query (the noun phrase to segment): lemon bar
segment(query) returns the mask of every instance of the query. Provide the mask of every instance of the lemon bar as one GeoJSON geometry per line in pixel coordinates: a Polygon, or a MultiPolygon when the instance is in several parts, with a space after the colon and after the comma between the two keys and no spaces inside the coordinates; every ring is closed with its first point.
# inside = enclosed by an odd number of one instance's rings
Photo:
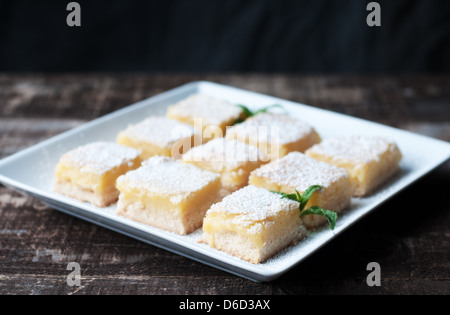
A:
{"type": "Polygon", "coordinates": [[[396,144],[392,141],[385,138],[374,136],[351,136],[347,137],[339,137],[327,139],[320,144],[314,146],[305,153],[310,157],[347,169],[353,188],[353,196],[359,197],[366,195],[379,186],[400,169],[399,165],[402,155],[396,144]]]}
{"type": "Polygon", "coordinates": [[[171,156],[178,159],[183,153],[199,143],[197,143],[199,135],[197,134],[192,126],[173,120],[162,117],[154,117],[150,117],[136,124],[129,126],[118,134],[117,139],[117,143],[130,147],[138,149],[142,151],[141,157],[143,161],[155,155],[166,156],[171,156]]]}
{"type": "MultiPolygon", "coordinates": [[[[322,186],[322,188],[314,193],[311,197],[305,208],[306,209],[312,206],[318,206],[339,213],[350,205],[351,197],[351,184],[346,170],[326,163],[318,161],[299,152],[291,152],[283,158],[276,160],[257,169],[252,172],[249,179],[249,183],[253,185],[271,190],[290,194],[296,190],[303,194],[305,190],[314,185],[322,186]]],[[[310,229],[326,223],[326,219],[322,216],[314,215],[307,215],[303,217],[305,226],[310,229]]]]}
{"type": "Polygon", "coordinates": [[[193,148],[182,156],[182,161],[193,164],[201,168],[220,174],[222,186],[230,192],[235,191],[247,185],[250,172],[257,168],[263,163],[267,162],[267,157],[255,147],[236,140],[228,140],[224,138],[215,138],[207,143],[193,148]]]}
{"type": "Polygon", "coordinates": [[[299,215],[299,207],[297,202],[286,199],[282,199],[277,195],[265,189],[252,186],[247,186],[226,197],[220,202],[213,204],[207,212],[203,224],[203,234],[201,240],[212,247],[228,253],[255,264],[263,262],[285,247],[295,244],[306,236],[306,229],[299,215]]]}
{"type": "Polygon", "coordinates": [[[190,96],[173,105],[168,108],[167,115],[168,118],[175,119],[181,122],[193,125],[199,127],[203,133],[203,142],[206,142],[216,137],[223,137],[226,131],[226,127],[233,125],[235,121],[241,117],[242,111],[239,107],[223,100],[214,98],[202,93],[198,93],[190,96]]]}
{"type": "Polygon", "coordinates": [[[262,151],[270,156],[272,160],[282,157],[290,152],[295,151],[303,152],[313,145],[320,142],[320,137],[313,127],[308,124],[293,118],[285,114],[271,113],[261,113],[249,118],[242,123],[229,128],[226,135],[227,139],[235,139],[256,146],[262,151]]]}
{"type": "Polygon", "coordinates": [[[188,234],[200,227],[205,214],[213,202],[217,201],[217,195],[221,187],[219,175],[168,157],[155,156],[144,162],[141,167],[118,178],[117,184],[120,194],[117,209],[117,214],[136,221],[179,234],[188,234]]]}
{"type": "Polygon", "coordinates": [[[82,146],[68,152],[61,157],[55,171],[55,176],[54,191],[78,200],[89,202],[99,207],[105,207],[117,201],[119,193],[115,186],[117,178],[121,175],[140,166],[141,161],[139,156],[141,152],[137,150],[113,143],[103,142],[95,142],[90,144],[82,146]]]}

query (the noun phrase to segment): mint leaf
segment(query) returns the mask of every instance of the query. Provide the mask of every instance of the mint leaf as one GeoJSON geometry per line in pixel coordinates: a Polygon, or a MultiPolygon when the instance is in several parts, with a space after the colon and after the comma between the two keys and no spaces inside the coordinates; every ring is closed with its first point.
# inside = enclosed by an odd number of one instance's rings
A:
{"type": "Polygon", "coordinates": [[[258,114],[261,113],[265,113],[271,108],[277,107],[282,108],[284,108],[279,104],[273,104],[275,105],[271,105],[266,107],[253,112],[253,116],[258,114]]]}
{"type": "Polygon", "coordinates": [[[252,112],[248,107],[247,107],[243,105],[239,104],[237,106],[241,108],[243,113],[244,114],[246,118],[254,116],[253,110],[252,112]]]}
{"type": "Polygon", "coordinates": [[[274,191],[270,191],[273,193],[278,194],[282,196],[281,199],[289,199],[295,201],[300,202],[298,198],[298,195],[296,194],[288,194],[280,192],[274,191]]]}
{"type": "Polygon", "coordinates": [[[302,217],[306,215],[319,215],[324,216],[327,220],[332,231],[333,230],[334,230],[336,224],[337,218],[337,213],[333,211],[321,208],[317,206],[313,206],[305,210],[300,213],[300,217],[302,217]]]}
{"type": "Polygon", "coordinates": [[[308,189],[307,188],[303,194],[302,199],[302,201],[300,207],[300,211],[303,211],[304,208],[311,197],[315,191],[319,190],[323,187],[318,185],[312,185],[314,186],[310,186],[308,189]]]}
{"type": "Polygon", "coordinates": [[[322,189],[322,186],[318,185],[313,185],[304,191],[303,195],[298,192],[298,190],[295,190],[295,193],[289,194],[284,193],[275,191],[270,192],[280,195],[282,199],[288,199],[299,202],[300,217],[311,214],[324,216],[327,220],[331,229],[334,230],[336,224],[337,218],[337,213],[333,211],[321,208],[317,206],[313,206],[305,210],[304,209],[309,200],[314,193],[318,190],[322,189]]]}
{"type": "MultiPolygon", "coordinates": [[[[260,113],[266,113],[270,108],[277,107],[284,108],[279,104],[277,104],[271,105],[255,111],[253,111],[244,105],[240,104],[237,104],[237,106],[241,108],[243,113],[246,119],[247,118],[252,117],[260,113]]],[[[242,122],[239,118],[236,122],[235,120],[235,124],[242,122]]]]}
{"type": "Polygon", "coordinates": [[[241,123],[245,121],[244,120],[239,118],[235,120],[233,124],[233,126],[241,123]]]}

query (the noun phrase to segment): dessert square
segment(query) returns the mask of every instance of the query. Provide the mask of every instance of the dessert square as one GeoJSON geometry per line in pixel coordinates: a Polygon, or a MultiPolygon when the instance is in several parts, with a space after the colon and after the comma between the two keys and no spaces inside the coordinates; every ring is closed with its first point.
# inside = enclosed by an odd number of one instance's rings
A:
{"type": "Polygon", "coordinates": [[[199,139],[200,135],[197,134],[192,126],[173,120],[163,117],[150,117],[136,124],[129,126],[118,134],[117,139],[117,143],[130,147],[142,150],[141,159],[144,160],[156,155],[165,156],[170,156],[174,158],[180,158],[182,154],[192,147],[201,143],[199,139]]]}
{"type": "Polygon", "coordinates": [[[230,193],[239,189],[247,185],[250,172],[257,168],[268,160],[267,156],[255,147],[236,140],[228,140],[224,138],[215,138],[207,143],[193,148],[182,156],[182,161],[193,164],[201,168],[220,174],[222,186],[230,193]]]}
{"type": "MultiPolygon", "coordinates": [[[[271,162],[253,171],[250,175],[249,184],[264,188],[272,191],[276,191],[286,193],[294,193],[297,189],[302,195],[305,190],[314,185],[319,185],[323,188],[314,193],[306,205],[305,210],[312,206],[318,206],[339,213],[350,205],[351,197],[351,184],[346,170],[326,163],[318,161],[299,152],[292,152],[282,158],[271,162]]],[[[303,219],[305,226],[310,229],[317,227],[327,222],[324,217],[316,215],[305,215],[303,219]]]]}
{"type": "Polygon", "coordinates": [[[281,199],[280,196],[265,189],[252,186],[247,186],[226,197],[221,201],[211,206],[207,213],[203,223],[203,232],[202,241],[215,248],[255,264],[263,262],[285,247],[295,244],[306,236],[306,230],[299,215],[299,206],[297,202],[286,199],[281,199]]]}
{"type": "Polygon", "coordinates": [[[295,151],[303,152],[313,145],[320,142],[320,138],[316,131],[308,124],[293,118],[285,114],[271,113],[261,113],[249,118],[242,123],[227,129],[226,137],[229,139],[235,139],[256,146],[262,151],[271,157],[272,160],[282,157],[290,152],[295,151]]]}
{"type": "Polygon", "coordinates": [[[168,157],[155,156],[144,162],[141,167],[118,178],[117,187],[120,192],[119,201],[117,207],[117,214],[136,221],[179,234],[189,234],[201,226],[205,214],[213,202],[217,201],[217,196],[221,188],[219,175],[168,157]]]}
{"type": "Polygon", "coordinates": [[[233,125],[236,120],[241,117],[243,111],[239,107],[226,101],[214,98],[200,93],[192,95],[169,107],[167,113],[168,118],[177,120],[184,123],[190,124],[199,128],[203,133],[203,142],[206,142],[216,137],[223,137],[226,131],[226,127],[233,125]]]}
{"type": "Polygon", "coordinates": [[[68,152],[61,157],[55,171],[55,176],[54,191],[78,200],[89,202],[99,207],[105,207],[117,201],[119,192],[116,188],[116,179],[121,175],[140,166],[141,161],[140,156],[140,151],[113,143],[103,142],[95,142],[77,148],[68,152]]]}
{"type": "Polygon", "coordinates": [[[306,155],[318,160],[326,162],[346,169],[349,175],[353,191],[353,196],[360,197],[368,194],[378,187],[400,169],[399,163],[402,158],[402,154],[397,146],[393,141],[381,137],[363,136],[351,136],[347,137],[339,137],[327,139],[320,144],[314,146],[307,151],[306,155]]]}

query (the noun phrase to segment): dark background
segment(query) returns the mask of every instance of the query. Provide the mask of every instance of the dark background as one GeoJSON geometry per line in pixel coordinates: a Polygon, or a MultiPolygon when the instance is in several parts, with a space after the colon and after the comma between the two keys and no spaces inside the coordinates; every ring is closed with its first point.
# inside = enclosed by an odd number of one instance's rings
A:
{"type": "Polygon", "coordinates": [[[12,0],[0,0],[0,71],[198,71],[319,73],[442,73],[450,70],[450,0],[397,0],[379,1],[382,12],[382,27],[368,27],[366,23],[368,1],[364,0],[166,0],[154,1],[80,0],[82,27],[68,27],[66,23],[68,0],[42,0],[38,1],[12,0]]]}

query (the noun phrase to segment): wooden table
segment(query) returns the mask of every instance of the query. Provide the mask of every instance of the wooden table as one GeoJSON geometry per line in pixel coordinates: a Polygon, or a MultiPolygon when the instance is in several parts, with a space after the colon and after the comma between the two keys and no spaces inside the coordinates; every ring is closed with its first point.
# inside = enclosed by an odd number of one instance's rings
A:
{"type": "MultiPolygon", "coordinates": [[[[271,294],[450,294],[450,216],[448,196],[450,169],[448,162],[386,203],[304,262],[280,278],[270,283],[254,283],[121,235],[56,211],[27,196],[0,186],[0,294],[271,294]],[[370,287],[366,284],[367,264],[374,261],[381,265],[381,287],[370,287]],[[66,283],[68,262],[78,262],[81,267],[81,287],[69,287],[66,283]]],[[[143,99],[188,82],[198,80],[209,80],[268,94],[367,119],[450,141],[450,77],[420,76],[416,77],[302,76],[291,75],[229,74],[212,75],[178,74],[0,74],[0,157],[4,157],[78,125],[143,99]]]]}

